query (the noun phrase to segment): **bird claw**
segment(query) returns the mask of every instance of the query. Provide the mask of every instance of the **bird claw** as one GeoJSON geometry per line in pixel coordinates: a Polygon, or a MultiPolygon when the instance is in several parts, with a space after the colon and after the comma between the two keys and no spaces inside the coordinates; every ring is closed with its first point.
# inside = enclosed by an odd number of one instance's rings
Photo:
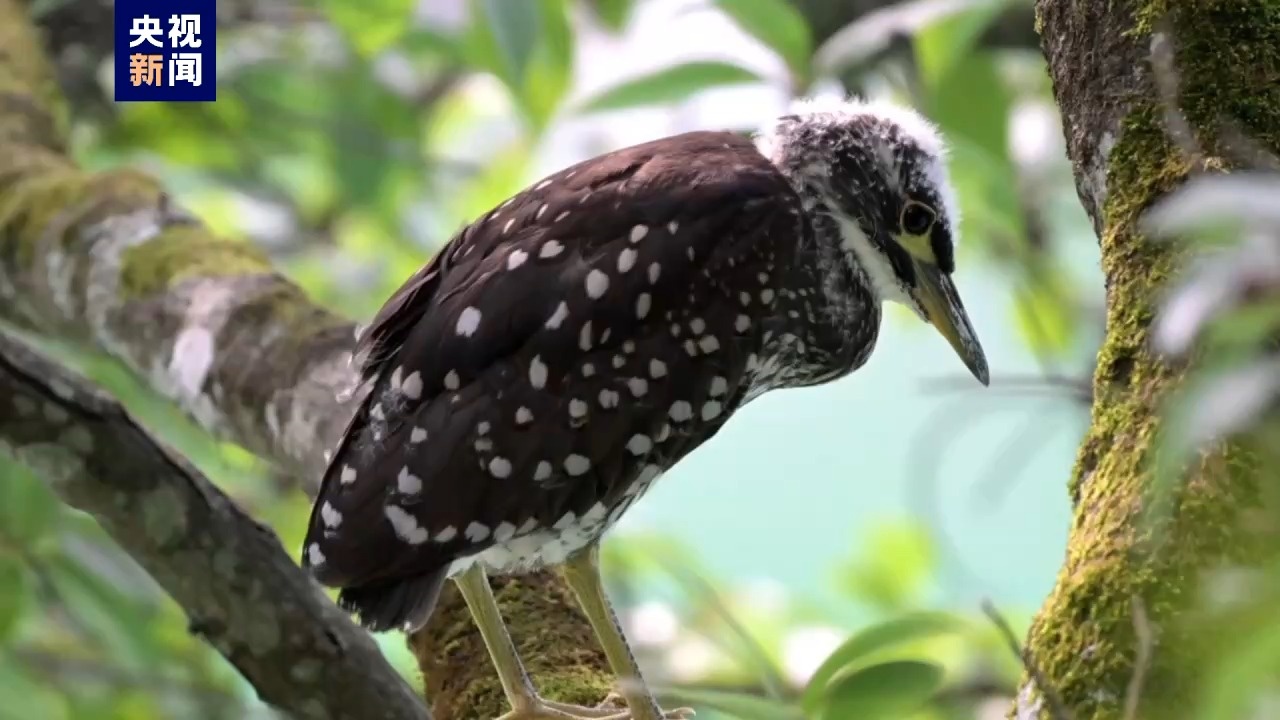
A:
{"type": "MultiPolygon", "coordinates": [[[[550,715],[523,715],[511,717],[511,713],[498,720],[533,720],[573,718],[575,720],[637,720],[629,708],[615,706],[625,702],[621,696],[611,693],[598,707],[590,708],[547,700],[540,700],[543,711],[550,711],[550,715]]],[[[659,710],[658,717],[664,720],[691,720],[696,713],[692,708],[682,707],[667,711],[659,710]]]]}
{"type": "Polygon", "coordinates": [[[537,698],[528,707],[513,709],[496,720],[630,720],[630,711],[623,708],[609,707],[600,707],[592,708],[537,698]]]}
{"type": "Polygon", "coordinates": [[[525,708],[514,709],[496,719],[499,720],[612,720],[606,715],[597,713],[591,708],[567,705],[553,704],[546,701],[540,701],[539,703],[525,708]]]}
{"type": "MultiPolygon", "coordinates": [[[[614,706],[618,708],[617,715],[609,715],[603,716],[602,720],[636,720],[628,708],[625,696],[616,690],[611,690],[602,702],[601,706],[614,706]]],[[[696,711],[689,707],[682,707],[666,711],[656,707],[654,709],[658,714],[654,717],[664,720],[690,720],[696,715],[696,711]]]]}

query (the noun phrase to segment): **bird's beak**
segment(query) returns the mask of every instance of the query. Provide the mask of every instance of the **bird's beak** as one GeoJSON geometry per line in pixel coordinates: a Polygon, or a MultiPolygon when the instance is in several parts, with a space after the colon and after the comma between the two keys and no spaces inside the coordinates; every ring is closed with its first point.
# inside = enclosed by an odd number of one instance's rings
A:
{"type": "Polygon", "coordinates": [[[917,281],[913,294],[916,300],[923,309],[928,320],[949,343],[975,377],[985,386],[989,384],[989,371],[984,352],[968,317],[953,281],[933,263],[914,259],[917,281]]]}

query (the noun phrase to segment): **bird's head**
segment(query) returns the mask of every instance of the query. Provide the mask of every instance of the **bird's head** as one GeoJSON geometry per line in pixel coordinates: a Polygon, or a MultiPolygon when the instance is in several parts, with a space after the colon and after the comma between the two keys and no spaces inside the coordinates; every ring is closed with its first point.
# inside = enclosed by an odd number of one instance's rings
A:
{"type": "Polygon", "coordinates": [[[986,359],[952,279],[960,212],[945,164],[945,146],[937,128],[913,110],[888,103],[833,100],[802,100],[757,137],[757,145],[796,185],[810,211],[828,216],[837,228],[842,257],[856,268],[880,300],[905,304],[942,334],[977,379],[985,385],[990,381],[986,359]]]}

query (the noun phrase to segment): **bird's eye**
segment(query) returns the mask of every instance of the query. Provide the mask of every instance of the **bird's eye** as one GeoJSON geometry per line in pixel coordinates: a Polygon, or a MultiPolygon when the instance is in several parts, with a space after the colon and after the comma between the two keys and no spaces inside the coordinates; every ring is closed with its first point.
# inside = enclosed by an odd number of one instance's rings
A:
{"type": "Polygon", "coordinates": [[[925,235],[931,229],[936,217],[934,211],[927,206],[919,202],[909,201],[904,207],[901,214],[900,222],[903,232],[912,235],[925,235]]]}

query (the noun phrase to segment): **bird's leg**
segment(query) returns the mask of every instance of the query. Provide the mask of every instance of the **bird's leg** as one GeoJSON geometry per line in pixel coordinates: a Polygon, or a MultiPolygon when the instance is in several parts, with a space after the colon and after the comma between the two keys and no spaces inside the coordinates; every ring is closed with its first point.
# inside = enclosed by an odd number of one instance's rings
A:
{"type": "Polygon", "coordinates": [[[631,720],[680,720],[694,715],[691,708],[680,708],[666,712],[662,711],[642,678],[641,673],[603,586],[598,559],[598,543],[593,543],[576,556],[569,559],[563,567],[563,575],[577,597],[600,642],[610,666],[620,681],[619,691],[627,703],[631,720]]]}
{"type": "Polygon", "coordinates": [[[503,620],[497,603],[483,568],[477,563],[457,577],[455,581],[479,630],[497,672],[506,697],[513,709],[497,720],[627,720],[629,716],[627,712],[582,707],[546,701],[538,696],[503,620]]]}

